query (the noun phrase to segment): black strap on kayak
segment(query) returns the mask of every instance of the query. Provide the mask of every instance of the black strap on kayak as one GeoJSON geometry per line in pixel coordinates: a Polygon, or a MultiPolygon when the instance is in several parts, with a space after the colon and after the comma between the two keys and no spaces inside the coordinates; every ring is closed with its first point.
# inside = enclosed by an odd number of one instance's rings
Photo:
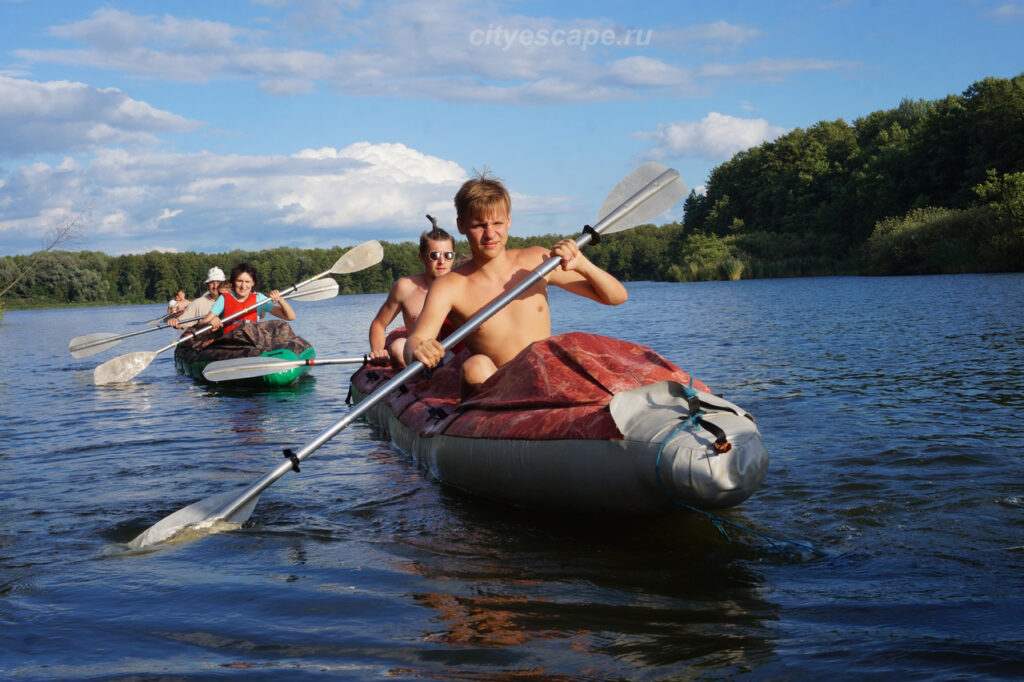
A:
{"type": "Polygon", "coordinates": [[[428,415],[436,421],[440,421],[446,418],[449,413],[441,407],[433,406],[428,408],[428,415]]]}
{"type": "Polygon", "coordinates": [[[283,450],[283,454],[285,458],[290,460],[292,465],[292,470],[299,474],[300,470],[299,465],[300,461],[292,450],[288,448],[283,450]]]}
{"type": "Polygon", "coordinates": [[[720,454],[728,452],[733,447],[728,440],[725,431],[720,427],[704,418],[702,415],[698,415],[694,421],[700,426],[714,435],[716,439],[713,445],[716,452],[720,454]]]}
{"type": "Polygon", "coordinates": [[[703,406],[696,391],[692,387],[693,378],[691,376],[691,386],[682,386],[687,402],[688,415],[684,420],[683,424],[672,432],[672,437],[677,432],[692,425],[696,425],[706,430],[716,437],[713,446],[716,452],[720,454],[728,452],[732,447],[725,432],[722,428],[708,420],[702,410],[703,406]]]}

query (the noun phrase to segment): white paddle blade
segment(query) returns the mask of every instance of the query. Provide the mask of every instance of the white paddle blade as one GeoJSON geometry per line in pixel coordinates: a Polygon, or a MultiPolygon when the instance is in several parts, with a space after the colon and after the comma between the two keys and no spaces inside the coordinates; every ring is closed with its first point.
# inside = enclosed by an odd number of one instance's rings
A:
{"type": "Polygon", "coordinates": [[[137,549],[146,547],[169,540],[188,529],[194,529],[199,532],[217,532],[224,529],[238,527],[250,517],[258,499],[258,495],[228,519],[214,519],[210,517],[239,495],[239,491],[228,491],[197,502],[175,512],[155,524],[129,542],[129,547],[137,549]]]}
{"type": "Polygon", "coordinates": [[[142,351],[127,354],[108,361],[94,368],[93,379],[95,385],[104,385],[114,383],[127,382],[147,367],[158,353],[142,351]]]}
{"type": "Polygon", "coordinates": [[[278,358],[260,357],[246,357],[212,362],[204,368],[203,375],[207,380],[215,382],[219,381],[236,380],[264,376],[307,364],[304,360],[287,360],[278,358]]]}
{"type": "Polygon", "coordinates": [[[329,271],[333,274],[347,274],[363,270],[381,262],[384,256],[382,245],[377,240],[371,240],[353,248],[343,255],[329,271]]]}
{"type": "Polygon", "coordinates": [[[602,221],[618,208],[623,208],[622,218],[601,231],[606,235],[627,229],[648,222],[660,215],[685,198],[687,187],[675,171],[657,162],[648,162],[621,181],[607,197],[599,213],[598,222],[602,221]],[[647,190],[643,196],[636,198],[633,205],[625,205],[643,190],[647,190]],[[652,182],[658,182],[658,186],[647,188],[652,182]]]}
{"type": "Polygon", "coordinates": [[[299,287],[293,292],[284,296],[284,298],[307,302],[332,298],[338,295],[339,291],[339,285],[336,280],[329,278],[315,280],[299,287]]]}
{"type": "Polygon", "coordinates": [[[111,333],[101,332],[79,336],[74,338],[69,342],[69,352],[76,358],[81,358],[90,356],[101,352],[117,344],[121,339],[119,336],[111,333]]]}

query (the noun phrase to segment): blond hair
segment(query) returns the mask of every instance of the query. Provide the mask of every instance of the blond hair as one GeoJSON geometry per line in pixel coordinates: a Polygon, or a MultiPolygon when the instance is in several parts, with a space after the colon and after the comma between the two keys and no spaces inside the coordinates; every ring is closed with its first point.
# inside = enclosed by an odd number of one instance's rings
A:
{"type": "Polygon", "coordinates": [[[510,214],[511,202],[509,194],[499,178],[488,176],[488,171],[485,167],[484,171],[476,173],[474,177],[464,183],[455,196],[454,201],[457,214],[457,220],[469,219],[473,214],[487,214],[503,209],[506,214],[510,214]]]}

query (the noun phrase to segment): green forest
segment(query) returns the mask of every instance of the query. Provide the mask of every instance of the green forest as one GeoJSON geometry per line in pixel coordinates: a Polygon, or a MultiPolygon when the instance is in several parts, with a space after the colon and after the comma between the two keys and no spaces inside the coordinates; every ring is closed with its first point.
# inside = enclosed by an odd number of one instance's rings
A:
{"type": "Polygon", "coordinates": [[[962,95],[950,95],[938,101],[905,100],[892,110],[874,112],[851,123],[825,120],[807,129],[796,129],[774,141],[743,151],[711,171],[703,196],[692,192],[685,202],[679,262],[670,267],[669,279],[700,279],[848,274],[907,274],[1018,271],[1024,267],[1024,73],[1012,79],[987,78],[970,86],[962,95]]]}
{"type": "MultiPolygon", "coordinates": [[[[1011,271],[1024,270],[1024,76],[1009,79],[985,78],[961,93],[934,101],[904,100],[894,109],[874,112],[852,122],[824,121],[739,153],[710,172],[704,194],[689,193],[680,222],[643,226],[604,238],[586,251],[594,262],[623,280],[681,281],[827,275],[887,275],[1011,271]]],[[[345,250],[280,248],[257,252],[235,251],[216,254],[150,252],[146,254],[111,256],[99,252],[47,250],[28,255],[0,257],[0,305],[9,309],[61,305],[166,303],[180,287],[191,297],[200,293],[207,269],[215,265],[227,270],[240,261],[250,260],[260,272],[262,291],[285,287],[330,268],[345,250]]],[[[420,271],[415,242],[384,243],[384,263],[365,271],[337,277],[343,293],[385,292],[396,278],[420,271]]],[[[508,239],[511,248],[534,244],[551,245],[564,234],[508,239]]],[[[466,242],[459,242],[456,251],[466,252],[466,242]]]]}

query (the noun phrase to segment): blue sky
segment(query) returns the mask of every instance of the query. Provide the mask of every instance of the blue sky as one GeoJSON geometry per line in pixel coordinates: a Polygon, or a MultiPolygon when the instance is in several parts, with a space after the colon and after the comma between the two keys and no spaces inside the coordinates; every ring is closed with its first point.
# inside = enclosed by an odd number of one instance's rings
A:
{"type": "MultiPolygon", "coordinates": [[[[39,250],[48,230],[80,215],[81,239],[69,248],[121,253],[344,246],[371,239],[416,240],[430,212],[454,232],[453,194],[474,169],[488,168],[505,180],[513,196],[513,234],[574,233],[595,214],[618,179],[651,158],[678,169],[687,186],[701,188],[711,169],[737,152],[795,128],[895,107],[904,98],[940,99],[988,76],[1009,78],[1024,70],[1024,0],[765,2],[605,2],[280,0],[213,2],[0,1],[0,256],[39,250]]],[[[665,218],[680,218],[680,205],[665,218]]]]}

